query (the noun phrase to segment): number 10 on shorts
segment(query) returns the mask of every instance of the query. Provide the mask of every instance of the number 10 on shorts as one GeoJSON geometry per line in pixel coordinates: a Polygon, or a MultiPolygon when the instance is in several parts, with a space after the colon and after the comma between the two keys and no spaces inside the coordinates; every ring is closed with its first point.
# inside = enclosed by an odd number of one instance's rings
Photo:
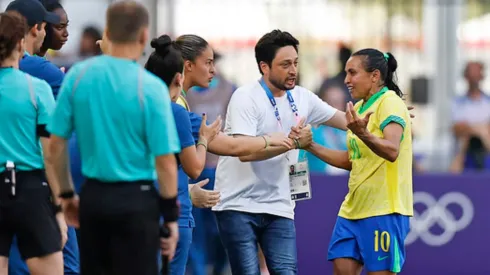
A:
{"type": "Polygon", "coordinates": [[[383,252],[389,252],[390,244],[390,234],[386,231],[382,231],[381,234],[379,230],[375,230],[374,233],[374,251],[377,252],[378,252],[380,247],[383,252]]]}

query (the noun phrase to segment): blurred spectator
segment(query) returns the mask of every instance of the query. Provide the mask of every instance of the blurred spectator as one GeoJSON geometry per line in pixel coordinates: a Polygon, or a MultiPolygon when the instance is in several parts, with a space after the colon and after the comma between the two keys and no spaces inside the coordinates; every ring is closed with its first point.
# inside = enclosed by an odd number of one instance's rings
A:
{"type": "Polygon", "coordinates": [[[490,157],[488,153],[490,150],[490,98],[481,89],[480,84],[484,77],[484,65],[479,62],[468,62],[464,71],[464,76],[468,84],[468,90],[466,95],[456,98],[453,104],[452,115],[453,125],[452,129],[456,140],[457,148],[456,155],[451,166],[451,171],[457,173],[466,170],[486,170],[490,168],[490,157]]]}
{"type": "MultiPolygon", "coordinates": [[[[327,126],[321,125],[317,128],[312,128],[314,142],[327,148],[338,150],[347,150],[346,139],[346,132],[342,130],[327,126]]],[[[320,98],[335,108],[339,110],[345,111],[346,103],[346,96],[343,87],[346,87],[342,82],[342,85],[331,85],[320,93],[320,98]]],[[[329,165],[319,159],[311,153],[307,153],[309,168],[312,173],[342,174],[347,174],[347,171],[329,165]]]]}
{"type": "Polygon", "coordinates": [[[102,54],[101,53],[100,47],[95,42],[102,39],[102,35],[100,31],[95,27],[91,26],[86,26],[83,31],[80,42],[79,55],[81,59],[83,59],[98,55],[102,54]]]}
{"type": "MultiPolygon", "coordinates": [[[[203,275],[207,274],[207,264],[211,263],[213,267],[213,275],[222,274],[227,262],[227,258],[220,239],[216,221],[211,209],[199,208],[193,208],[193,214],[197,230],[194,230],[192,246],[189,255],[189,263],[194,275],[203,275]]],[[[215,75],[208,88],[193,87],[187,94],[186,99],[192,112],[197,113],[206,113],[209,121],[213,121],[220,115],[225,122],[227,107],[230,99],[236,87],[221,74],[218,68],[216,68],[215,75]]],[[[206,157],[206,165],[201,175],[195,182],[208,178],[210,182],[202,188],[210,190],[214,190],[214,181],[216,168],[219,157],[213,154],[209,153],[206,157]]],[[[217,62],[221,59],[221,55],[215,52],[214,61],[217,62]]]]}
{"type": "Polygon", "coordinates": [[[346,76],[345,70],[345,66],[348,60],[352,54],[352,50],[344,45],[342,45],[339,50],[338,55],[339,67],[340,65],[339,71],[336,75],[330,78],[325,79],[321,85],[318,94],[325,94],[329,89],[329,88],[334,86],[341,89],[343,91],[345,100],[344,105],[349,101],[352,100],[351,96],[348,90],[346,85],[344,84],[344,80],[346,76]]]}

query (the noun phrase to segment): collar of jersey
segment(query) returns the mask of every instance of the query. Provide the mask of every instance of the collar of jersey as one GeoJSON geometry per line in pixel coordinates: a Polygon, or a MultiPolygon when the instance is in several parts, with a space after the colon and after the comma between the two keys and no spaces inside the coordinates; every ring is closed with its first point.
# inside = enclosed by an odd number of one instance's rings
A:
{"type": "Polygon", "coordinates": [[[372,96],[371,97],[367,102],[363,104],[359,110],[359,114],[361,114],[371,107],[379,98],[389,90],[386,86],[372,96]]]}

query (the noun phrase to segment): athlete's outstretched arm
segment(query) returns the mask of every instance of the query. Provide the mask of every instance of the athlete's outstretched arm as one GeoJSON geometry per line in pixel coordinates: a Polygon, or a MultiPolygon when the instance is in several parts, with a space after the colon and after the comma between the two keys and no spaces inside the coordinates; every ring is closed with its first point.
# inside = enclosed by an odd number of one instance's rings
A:
{"type": "Polygon", "coordinates": [[[349,159],[348,151],[338,150],[334,150],[326,148],[316,143],[312,143],[306,150],[308,151],[323,161],[335,167],[351,171],[352,167],[352,163],[349,159]]]}
{"type": "Polygon", "coordinates": [[[261,150],[251,154],[245,156],[241,156],[240,159],[243,162],[256,161],[260,161],[269,159],[285,153],[291,149],[281,146],[273,146],[261,150]]]}
{"type": "Polygon", "coordinates": [[[205,166],[208,142],[211,142],[216,136],[218,134],[221,127],[221,119],[219,116],[210,126],[206,125],[206,116],[204,113],[203,115],[199,132],[199,139],[197,145],[194,144],[194,140],[191,129],[191,122],[187,110],[180,106],[178,108],[174,108],[174,117],[176,124],[177,130],[181,145],[182,150],[179,154],[179,158],[182,166],[185,172],[190,178],[197,179],[202,172],[205,166]]]}
{"type": "MultiPolygon", "coordinates": [[[[223,155],[228,155],[241,156],[241,159],[248,161],[255,160],[259,160],[276,156],[289,150],[288,146],[282,146],[277,149],[271,149],[274,147],[268,145],[273,145],[272,138],[268,144],[267,137],[260,137],[258,131],[259,119],[261,112],[254,99],[248,91],[239,88],[234,93],[228,106],[227,119],[227,133],[232,136],[226,137],[222,135],[217,137],[214,141],[209,144],[209,151],[223,155]]],[[[285,135],[281,139],[292,145],[285,135]]]]}
{"type": "Polygon", "coordinates": [[[269,146],[291,148],[293,143],[286,137],[277,135],[253,137],[240,135],[231,136],[221,133],[213,139],[208,145],[208,151],[214,154],[224,156],[233,156],[238,157],[247,156],[260,151],[269,146]]]}
{"type": "Polygon", "coordinates": [[[290,144],[295,144],[296,148],[292,148],[292,146],[275,146],[267,147],[261,150],[249,155],[240,157],[241,162],[256,161],[260,161],[272,158],[288,151],[291,149],[300,149],[303,147],[307,147],[312,143],[312,138],[311,125],[304,126],[305,118],[303,118],[294,128],[298,128],[299,134],[293,138],[296,140],[294,140],[290,137],[288,138],[290,144]]]}

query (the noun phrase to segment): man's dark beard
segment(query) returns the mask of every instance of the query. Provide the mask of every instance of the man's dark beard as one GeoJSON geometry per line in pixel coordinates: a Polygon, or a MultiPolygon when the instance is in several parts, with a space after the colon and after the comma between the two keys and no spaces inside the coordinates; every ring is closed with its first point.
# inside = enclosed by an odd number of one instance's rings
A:
{"type": "Polygon", "coordinates": [[[272,78],[269,78],[269,82],[276,88],[282,91],[288,90],[287,86],[286,88],[283,82],[282,84],[281,82],[276,80],[272,78]]]}

